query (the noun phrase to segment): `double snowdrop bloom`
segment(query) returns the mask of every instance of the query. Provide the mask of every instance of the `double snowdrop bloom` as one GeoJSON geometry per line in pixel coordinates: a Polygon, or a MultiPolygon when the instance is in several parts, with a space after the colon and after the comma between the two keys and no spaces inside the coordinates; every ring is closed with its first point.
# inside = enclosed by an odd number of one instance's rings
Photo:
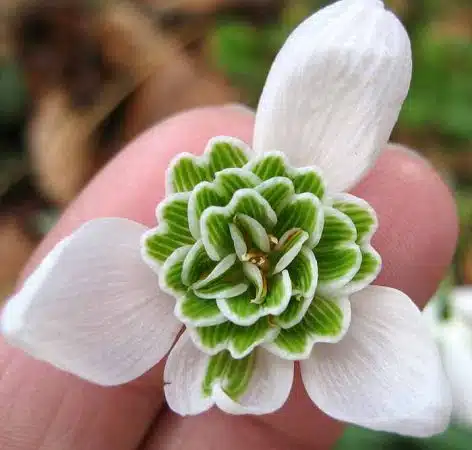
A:
{"type": "Polygon", "coordinates": [[[197,415],[215,406],[231,414],[265,414],[279,410],[288,398],[294,378],[294,362],[298,361],[307,394],[318,407],[333,418],[376,429],[424,437],[444,430],[450,415],[450,397],[435,343],[414,303],[403,293],[387,287],[371,286],[381,267],[381,258],[369,243],[378,226],[374,210],[363,200],[346,193],[373,164],[389,138],[408,90],[411,74],[411,46],[404,28],[379,0],[342,0],[307,19],[291,35],[277,57],[270,72],[257,111],[252,149],[237,139],[221,136],[210,141],[202,157],[182,153],[168,166],[166,198],[157,206],[157,227],[149,230],[141,224],[118,218],[92,220],[56,246],[7,305],[2,316],[2,331],[10,343],[61,369],[101,385],[118,385],[141,376],[169,353],[165,366],[165,395],[170,408],[180,415],[197,415]]]}
{"type": "Polygon", "coordinates": [[[424,314],[437,340],[448,379],[450,384],[453,403],[453,419],[460,424],[472,427],[472,386],[470,381],[472,376],[472,286],[454,288],[447,301],[448,307],[447,317],[443,317],[441,309],[442,300],[438,298],[432,300],[425,310],[424,314]]]}

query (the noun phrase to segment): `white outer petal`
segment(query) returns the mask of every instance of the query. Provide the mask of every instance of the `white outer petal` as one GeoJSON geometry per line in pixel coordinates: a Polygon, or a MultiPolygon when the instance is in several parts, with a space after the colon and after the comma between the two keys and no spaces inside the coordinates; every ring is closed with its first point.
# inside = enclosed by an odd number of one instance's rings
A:
{"type": "Polygon", "coordinates": [[[202,394],[202,384],[210,357],[195,346],[186,330],[169,355],[164,374],[166,399],[169,406],[174,412],[183,416],[200,414],[215,405],[227,413],[238,415],[247,414],[258,415],[271,413],[282,407],[289,395],[293,381],[294,369],[294,364],[290,361],[281,360],[260,348],[256,348],[256,358],[254,370],[246,392],[237,402],[228,397],[218,382],[214,384],[212,396],[205,398],[202,394]]]}
{"type": "Polygon", "coordinates": [[[460,320],[454,320],[441,326],[442,330],[440,341],[440,347],[447,376],[450,383],[453,401],[453,416],[456,421],[472,428],[472,385],[471,381],[472,373],[472,329],[460,320]]]}
{"type": "Polygon", "coordinates": [[[291,164],[298,167],[315,165],[323,170],[329,192],[347,191],[369,168],[389,138],[409,88],[412,68],[410,41],[404,28],[395,16],[384,9],[383,2],[376,0],[344,0],[327,7],[304,21],[290,36],[274,62],[261,97],[256,116],[254,146],[256,154],[277,150],[287,153],[291,164]]]}
{"type": "Polygon", "coordinates": [[[210,357],[195,347],[187,331],[185,331],[179,339],[177,343],[171,351],[167,360],[164,373],[164,388],[166,400],[170,408],[176,413],[182,416],[195,415],[199,414],[211,408],[214,403],[213,398],[202,396],[202,384],[209,361],[210,357]]]}
{"type": "Polygon", "coordinates": [[[333,345],[320,344],[314,347],[312,357],[301,363],[302,377],[309,396],[320,409],[336,419],[373,429],[420,437],[425,437],[444,431],[449,421],[451,409],[451,397],[437,348],[432,337],[417,308],[405,294],[390,288],[372,286],[351,297],[352,319],[349,331],[340,343],[333,345]]]}
{"type": "Polygon", "coordinates": [[[115,385],[125,383],[140,376],[166,355],[181,326],[173,316],[173,302],[167,295],[160,293],[157,276],[142,261],[140,253],[140,239],[146,227],[125,219],[97,219],[84,225],[69,237],[57,245],[25,283],[23,288],[9,300],[2,314],[1,321],[2,333],[10,343],[21,348],[32,356],[45,361],[61,369],[101,385],[115,385]]]}
{"type": "Polygon", "coordinates": [[[273,413],[282,407],[285,403],[289,396],[293,382],[294,372],[294,362],[282,359],[261,348],[257,348],[255,365],[251,380],[244,395],[236,402],[229,397],[224,391],[218,383],[213,387],[213,398],[217,406],[222,410],[230,414],[239,415],[249,414],[254,415],[261,415],[273,413]]]}

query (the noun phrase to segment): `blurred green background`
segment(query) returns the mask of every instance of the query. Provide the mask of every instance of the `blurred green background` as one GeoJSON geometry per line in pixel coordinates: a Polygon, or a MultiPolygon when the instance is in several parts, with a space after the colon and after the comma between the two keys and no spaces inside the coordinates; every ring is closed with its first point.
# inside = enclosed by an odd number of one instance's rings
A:
{"type": "MultiPolygon", "coordinates": [[[[23,265],[41,238],[51,227],[62,210],[98,170],[129,141],[150,125],[177,111],[200,105],[240,101],[255,107],[271,62],[291,30],[304,18],[330,1],[312,0],[267,0],[95,1],[84,2],[70,1],[2,0],[0,39],[0,267],[0,298],[9,294],[23,265]]],[[[472,284],[472,81],[472,0],[386,0],[387,4],[399,15],[409,32],[413,44],[414,72],[411,90],[392,139],[419,150],[437,167],[456,195],[461,223],[461,235],[456,256],[448,278],[453,285],[472,284]]],[[[338,449],[469,449],[472,445],[472,433],[453,426],[446,434],[429,440],[407,439],[350,428],[339,444],[338,449]]]]}

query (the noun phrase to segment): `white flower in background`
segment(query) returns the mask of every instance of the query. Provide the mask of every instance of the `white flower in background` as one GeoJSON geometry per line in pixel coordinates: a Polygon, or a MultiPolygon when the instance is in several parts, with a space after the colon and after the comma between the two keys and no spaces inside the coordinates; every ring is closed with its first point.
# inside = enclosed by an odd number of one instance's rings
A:
{"type": "Polygon", "coordinates": [[[454,288],[448,299],[448,312],[447,317],[443,317],[441,309],[441,301],[434,298],[423,312],[438,342],[446,373],[450,383],[453,403],[453,419],[457,422],[472,427],[472,385],[471,381],[472,375],[472,286],[454,288]]]}
{"type": "Polygon", "coordinates": [[[299,361],[305,389],[314,403],[331,417],[370,428],[423,437],[442,431],[450,420],[450,397],[435,342],[412,301],[403,293],[387,287],[369,286],[380,271],[381,260],[369,242],[377,228],[376,214],[366,202],[346,193],[372,165],[389,138],[408,90],[411,76],[411,52],[409,38],[399,21],[377,0],[341,0],[309,18],[294,31],[273,64],[257,110],[253,150],[235,138],[212,138],[202,158],[184,154],[174,160],[167,173],[167,196],[157,209],[158,227],[152,230],[128,220],[115,218],[94,220],[83,226],[53,250],[4,309],[1,328],[9,342],[62,369],[104,386],[130,382],[154,366],[171,350],[165,368],[165,395],[170,408],[182,415],[201,413],[214,405],[232,414],[267,414],[283,406],[293,383],[294,361],[299,361]],[[181,329],[186,329],[170,350],[181,329]]]}

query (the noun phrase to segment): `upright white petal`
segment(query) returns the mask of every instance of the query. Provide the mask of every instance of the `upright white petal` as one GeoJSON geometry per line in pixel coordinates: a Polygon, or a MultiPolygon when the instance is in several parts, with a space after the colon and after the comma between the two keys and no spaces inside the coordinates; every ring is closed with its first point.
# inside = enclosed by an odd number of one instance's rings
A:
{"type": "Polygon", "coordinates": [[[315,165],[323,169],[330,192],[337,192],[349,189],[371,165],[382,148],[387,142],[409,88],[412,68],[410,42],[406,32],[396,17],[385,9],[382,0],[342,0],[320,11],[303,22],[291,35],[277,57],[270,72],[258,106],[255,125],[254,146],[256,153],[278,150],[287,153],[290,163],[298,167],[315,165]]]}
{"type": "Polygon", "coordinates": [[[471,381],[472,375],[472,329],[460,320],[453,320],[444,324],[439,343],[447,376],[450,383],[453,402],[453,416],[456,421],[465,425],[472,427],[472,385],[471,381]]]}
{"type": "Polygon", "coordinates": [[[209,356],[196,348],[186,331],[171,352],[167,361],[164,375],[166,399],[170,408],[175,412],[181,415],[194,415],[205,411],[215,405],[227,413],[238,415],[246,414],[259,415],[271,413],[282,407],[289,395],[293,381],[294,365],[292,361],[282,360],[261,348],[256,348],[254,364],[246,390],[237,401],[228,396],[224,389],[225,379],[216,380],[212,388],[211,395],[207,396],[203,394],[203,383],[210,360],[209,356]]]}
{"type": "Polygon", "coordinates": [[[420,437],[426,437],[443,431],[448,423],[451,410],[451,397],[436,345],[418,309],[405,294],[390,288],[372,286],[351,296],[352,318],[350,329],[344,339],[338,345],[320,344],[314,347],[312,358],[301,363],[302,377],[309,396],[320,409],[336,419],[373,429],[420,437]]]}
{"type": "Polygon", "coordinates": [[[10,343],[21,348],[34,357],[46,361],[59,368],[101,385],[115,385],[125,383],[143,374],[166,355],[181,326],[173,316],[174,301],[159,291],[157,276],[142,261],[140,253],[140,238],[146,227],[125,219],[97,219],[84,225],[68,238],[57,245],[25,283],[23,289],[9,300],[2,314],[1,321],[2,332],[10,343]]]}

